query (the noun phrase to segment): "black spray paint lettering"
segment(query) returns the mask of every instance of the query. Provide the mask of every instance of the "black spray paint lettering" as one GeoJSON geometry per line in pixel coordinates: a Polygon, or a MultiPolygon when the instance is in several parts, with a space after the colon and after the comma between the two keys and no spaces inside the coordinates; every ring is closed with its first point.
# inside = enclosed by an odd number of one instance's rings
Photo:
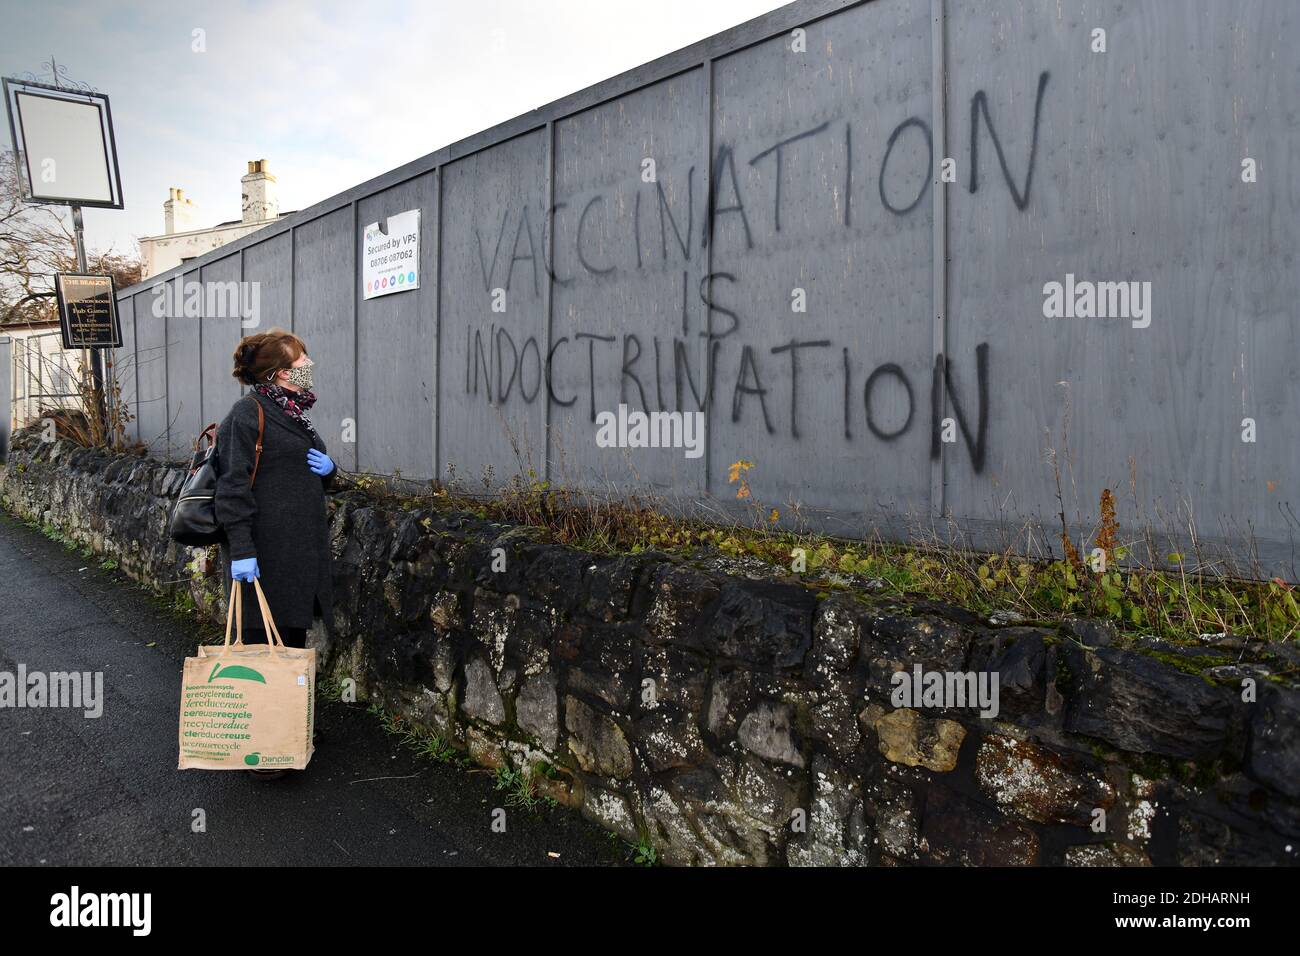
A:
{"type": "MultiPolygon", "coordinates": [[[[604,347],[617,345],[620,336],[578,331],[571,340],[564,335],[552,345],[544,362],[535,337],[529,337],[520,348],[506,330],[492,326],[487,338],[496,348],[485,348],[480,330],[466,329],[474,337],[473,362],[467,366],[467,392],[478,395],[481,379],[489,404],[508,405],[517,380],[522,403],[530,406],[539,397],[545,381],[548,400],[565,408],[576,404],[577,396],[561,398],[552,387],[556,360],[585,340],[589,418],[594,423],[604,402],[597,399],[597,345],[601,345],[600,360],[613,357],[619,361],[620,404],[628,404],[629,385],[634,386],[643,411],[666,411],[659,358],[664,349],[658,337],[652,337],[658,409],[652,408],[636,365],[650,350],[636,333],[623,333],[620,349],[612,352],[604,347]]],[[[989,344],[981,342],[975,350],[975,428],[967,414],[971,397],[960,388],[951,360],[941,354],[936,356],[932,376],[931,401],[931,458],[939,457],[945,398],[950,403],[975,473],[984,471],[989,416],[989,344]]],[[[897,362],[878,364],[865,379],[860,398],[868,430],[877,440],[894,443],[909,431],[915,418],[915,392],[909,375],[897,362]],[[906,398],[906,414],[901,424],[888,428],[879,422],[871,404],[879,384],[889,377],[897,380],[906,398]]],[[[674,336],[671,340],[677,411],[710,410],[723,341],[704,338],[710,364],[702,391],[691,370],[690,340],[674,336]],[[683,401],[688,389],[695,408],[683,401]]],[[[770,435],[778,432],[767,403],[771,388],[765,384],[756,346],[740,343],[731,395],[731,423],[744,421],[746,404],[756,401],[764,430],[770,435]]],[[[802,440],[799,406],[802,391],[798,360],[801,350],[835,348],[832,339],[810,341],[791,340],[766,350],[777,357],[788,353],[792,371],[789,379],[790,438],[802,440]]],[[[849,348],[843,347],[842,384],[827,380],[816,381],[812,388],[842,387],[844,399],[844,441],[852,441],[852,373],[849,348]]]]}
{"type": "Polygon", "coordinates": [[[828,120],[814,128],[784,139],[755,155],[748,163],[752,166],[756,166],[760,161],[770,155],[774,155],[775,159],[774,182],[774,231],[780,232],[781,190],[783,175],[783,154],[784,148],[803,139],[818,135],[826,130],[830,124],[828,120]]]}
{"type": "MultiPolygon", "coordinates": [[[[490,325],[485,342],[482,331],[466,327],[467,393],[478,395],[481,381],[489,404],[508,404],[518,380],[520,398],[529,405],[538,398],[545,381],[547,401],[564,408],[575,405],[579,395],[559,396],[552,380],[555,365],[585,341],[589,417],[596,420],[597,349],[618,362],[619,399],[637,398],[645,409],[650,399],[640,366],[653,353],[655,400],[664,411],[664,366],[670,366],[676,409],[684,411],[688,396],[697,409],[707,411],[713,403],[720,362],[734,369],[730,420],[737,424],[756,400],[765,432],[777,432],[767,401],[774,386],[765,385],[759,347],[740,338],[741,315],[717,299],[715,284],[735,285],[736,275],[722,271],[701,277],[697,295],[704,309],[701,356],[689,333],[688,272],[681,273],[682,336],[665,339],[625,333],[619,350],[617,335],[584,330],[553,340],[544,359],[536,335],[518,344],[508,331],[490,325]],[[702,356],[708,365],[697,382],[696,368],[702,356]]],[[[659,234],[659,264],[678,257],[688,263],[715,238],[721,217],[738,216],[746,250],[755,248],[755,236],[737,172],[734,147],[722,143],[717,150],[695,247],[695,165],[676,179],[663,168],[653,184],[659,234]]],[[[882,208],[897,217],[911,214],[926,197],[934,159],[932,132],[923,118],[914,116],[897,123],[887,139],[876,182],[882,208]],[[896,148],[912,134],[925,141],[926,169],[915,197],[892,194],[885,183],[896,148]]],[[[555,286],[569,287],[581,273],[560,275],[555,260],[558,214],[570,204],[555,202],[542,217],[541,256],[527,206],[506,210],[499,223],[489,263],[483,237],[476,231],[478,259],[485,290],[493,289],[510,225],[515,225],[503,286],[509,289],[516,266],[526,263],[532,271],[534,296],[540,294],[538,260],[555,286]]],[[[976,346],[974,426],[969,415],[970,397],[960,395],[951,361],[941,353],[934,358],[931,394],[931,456],[940,455],[943,403],[949,400],[975,472],[984,468],[989,413],[988,344],[976,346]]],[[[909,431],[915,416],[915,390],[903,366],[885,361],[868,373],[859,396],[867,428],[876,439],[893,443],[909,431]],[[907,411],[901,425],[882,425],[872,405],[875,391],[890,377],[902,387],[907,411]]],[[[1049,73],[1040,73],[1022,188],[1011,169],[984,90],[970,98],[970,193],[979,191],[979,141],[986,136],[991,141],[1013,204],[1022,212],[1028,206],[1036,163],[1039,128],[1049,73]]],[[[605,255],[597,262],[593,236],[611,237],[606,195],[588,196],[577,217],[567,218],[573,261],[591,277],[604,277],[620,269],[610,242],[599,245],[605,255]]],[[[781,230],[783,183],[798,172],[799,145],[834,131],[830,121],[782,138],[748,158],[751,168],[771,164],[773,233],[781,230]]],[[[766,349],[774,356],[789,355],[789,428],[792,439],[802,439],[800,354],[805,350],[835,348],[832,339],[792,340],[766,349]]],[[[841,346],[844,441],[853,442],[854,386],[850,349],[841,346]]],[[[844,197],[841,225],[852,226],[853,174],[852,123],[843,123],[844,197]]],[[[644,251],[641,184],[633,197],[631,248],[636,270],[655,264],[644,251]]]]}
{"type": "Polygon", "coordinates": [[[991,118],[986,94],[982,89],[972,96],[970,114],[970,171],[969,190],[972,194],[978,190],[979,163],[978,154],[979,132],[979,119],[982,115],[997,156],[1005,180],[1017,208],[1023,211],[1028,205],[1037,152],[1039,124],[1043,99],[1049,77],[1048,72],[1042,72],[1039,78],[1032,125],[1031,143],[1025,176],[1023,193],[1018,190],[1006,160],[1000,139],[997,134],[991,118]]]}
{"type": "Polygon", "coordinates": [[[985,458],[988,415],[988,343],[980,343],[976,349],[976,367],[978,408],[976,434],[972,435],[955,386],[950,360],[941,353],[936,355],[932,380],[932,401],[931,458],[936,459],[940,456],[941,434],[940,412],[945,388],[952,401],[952,408],[972,461],[973,470],[977,473],[982,472],[985,458]]]}
{"type": "MultiPolygon", "coordinates": [[[[756,232],[748,211],[753,201],[742,192],[734,146],[721,143],[715,151],[712,182],[707,185],[706,206],[695,243],[695,165],[675,177],[661,166],[653,184],[634,179],[628,261],[633,271],[668,262],[679,253],[684,261],[693,261],[715,236],[724,217],[737,216],[746,250],[756,248],[756,232]],[[653,188],[658,224],[658,259],[647,253],[641,193],[653,188]]],[[[911,115],[892,127],[876,174],[877,194],[883,209],[896,216],[907,216],[919,207],[930,187],[934,163],[932,130],[924,118],[911,115]],[[888,173],[898,166],[895,151],[914,135],[925,143],[924,164],[915,196],[892,195],[887,184],[888,173]]],[[[1042,110],[1050,75],[1046,70],[1039,75],[1022,186],[1010,166],[986,91],[978,90],[970,100],[969,170],[968,192],[978,193],[981,173],[980,141],[991,141],[1009,195],[1018,210],[1027,210],[1037,159],[1042,110]]],[[[532,268],[534,294],[540,294],[535,238],[526,203],[506,211],[498,226],[490,263],[482,234],[476,228],[476,243],[485,291],[495,286],[503,241],[512,222],[516,228],[503,286],[509,290],[515,266],[526,261],[532,268]]],[[[612,241],[606,247],[607,260],[597,262],[591,238],[600,218],[608,236],[611,227],[607,209],[610,196],[599,192],[585,199],[577,216],[562,217],[565,246],[576,264],[594,278],[630,268],[614,259],[612,241]]],[[[797,161],[811,151],[800,151],[799,144],[836,132],[830,121],[786,136],[755,152],[746,162],[751,167],[771,166],[772,233],[781,232],[784,185],[804,169],[797,161]]],[[[562,201],[553,204],[542,218],[545,269],[555,284],[569,286],[575,276],[558,274],[555,259],[558,214],[570,205],[562,201]]],[[[843,123],[844,196],[841,226],[850,228],[853,222],[854,174],[852,122],[843,123]]]]}

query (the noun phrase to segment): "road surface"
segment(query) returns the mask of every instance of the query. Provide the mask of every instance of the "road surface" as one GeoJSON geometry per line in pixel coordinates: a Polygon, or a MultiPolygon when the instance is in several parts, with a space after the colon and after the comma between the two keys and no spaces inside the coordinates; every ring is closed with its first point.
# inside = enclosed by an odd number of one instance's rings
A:
{"type": "Polygon", "coordinates": [[[103,671],[103,715],[89,719],[81,709],[0,707],[0,865],[461,865],[609,865],[625,858],[601,830],[564,807],[531,812],[506,806],[506,833],[492,832],[492,810],[507,805],[491,774],[432,762],[401,746],[361,704],[323,703],[317,713],[323,737],[308,769],[273,781],[258,781],[242,771],[177,771],[179,693],[182,661],[197,645],[198,627],[165,608],[118,572],[99,568],[100,557],[84,558],[0,510],[0,671],[17,675],[20,662],[30,672],[103,671]],[[195,809],[203,809],[207,832],[194,832],[195,809]]]}

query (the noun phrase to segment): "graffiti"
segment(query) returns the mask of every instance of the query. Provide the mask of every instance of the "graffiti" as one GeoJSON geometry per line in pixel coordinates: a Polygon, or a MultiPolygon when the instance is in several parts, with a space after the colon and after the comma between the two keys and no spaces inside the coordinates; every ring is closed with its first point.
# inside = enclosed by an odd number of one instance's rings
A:
{"type": "Polygon", "coordinates": [[[780,141],[769,148],[760,152],[750,159],[749,164],[753,167],[769,155],[775,155],[774,190],[774,230],[780,232],[781,191],[783,176],[783,148],[800,140],[820,134],[828,128],[830,122],[825,122],[815,128],[795,135],[780,141]]]}
{"type": "Polygon", "coordinates": [[[922,179],[921,189],[911,203],[901,207],[893,204],[886,195],[885,178],[889,160],[897,141],[905,130],[912,128],[918,128],[924,136],[927,149],[927,170],[933,166],[933,138],[928,125],[922,120],[913,116],[897,126],[889,138],[884,158],[882,162],[878,179],[878,191],[882,206],[895,215],[906,215],[918,206],[928,190],[930,180],[928,176],[922,179]]]}
{"type": "MultiPolygon", "coordinates": [[[[700,331],[697,336],[648,337],[631,331],[616,335],[583,330],[557,337],[544,356],[537,335],[530,335],[519,345],[506,327],[493,323],[485,330],[467,323],[466,392],[495,405],[509,404],[513,393],[527,406],[540,399],[544,383],[548,402],[564,407],[575,406],[585,392],[587,418],[594,423],[605,404],[597,395],[598,369],[618,367],[619,403],[649,411],[707,412],[716,406],[718,393],[730,394],[730,422],[736,425],[755,413],[767,434],[801,440],[800,399],[811,389],[842,389],[844,440],[852,441],[854,419],[861,413],[870,433],[881,441],[894,442],[909,431],[915,418],[915,391],[910,375],[897,363],[889,360],[873,367],[860,391],[855,393],[850,349],[842,347],[841,382],[806,382],[800,375],[800,354],[806,350],[837,348],[833,339],[806,340],[792,339],[766,349],[741,341],[733,364],[719,365],[724,343],[740,337],[741,315],[720,303],[712,302],[712,309],[730,318],[726,328],[700,331]],[[895,379],[906,397],[906,415],[900,425],[883,426],[872,411],[872,396],[883,379],[895,379]],[[777,418],[770,403],[772,370],[782,364],[789,370],[782,387],[788,390],[788,418],[777,418]],[[555,386],[557,362],[568,378],[585,367],[585,374],[562,395],[555,386]],[[708,361],[700,378],[692,370],[692,349],[701,344],[708,361]],[[861,407],[851,398],[858,393],[861,407]]],[[[958,425],[974,471],[983,471],[989,415],[988,343],[980,343],[975,350],[976,390],[974,428],[950,358],[936,355],[931,384],[931,456],[938,458],[945,396],[958,425]]],[[[704,277],[698,298],[707,305],[710,279],[735,277],[719,274],[704,277]]]]}
{"type": "MultiPolygon", "coordinates": [[[[505,279],[502,287],[509,291],[516,262],[530,262],[534,294],[538,294],[540,290],[536,265],[537,261],[527,206],[522,206],[519,211],[519,217],[509,262],[505,265],[505,279]],[[521,238],[527,241],[528,255],[519,255],[521,238]]],[[[510,209],[502,215],[490,266],[486,261],[484,255],[483,237],[479,231],[475,231],[476,245],[485,291],[490,292],[495,286],[496,269],[502,242],[510,220],[510,209]]]]}
{"type": "MultiPolygon", "coordinates": [[[[816,422],[801,407],[814,392],[837,395],[831,406],[843,408],[835,430],[847,444],[861,434],[889,445],[911,432],[918,418],[916,371],[889,357],[862,363],[846,343],[828,335],[779,334],[777,342],[756,339],[780,328],[769,316],[743,315],[741,280],[731,271],[707,270],[707,254],[730,222],[729,241],[745,254],[761,255],[765,241],[782,231],[788,186],[801,176],[807,186],[810,146],[843,159],[840,209],[824,230],[853,228],[854,123],[829,120],[787,134],[741,158],[734,143],[717,143],[705,188],[703,215],[696,215],[697,166],[675,171],[660,166],[654,181],[644,183],[631,171],[621,191],[597,191],[578,200],[556,201],[539,217],[527,203],[504,207],[486,234],[475,228],[478,265],[484,290],[505,289],[539,297],[545,278],[562,290],[582,279],[594,283],[617,281],[619,273],[680,268],[673,286],[681,316],[680,334],[654,334],[642,327],[615,332],[564,322],[548,345],[544,331],[522,336],[505,315],[494,315],[485,328],[465,324],[465,392],[495,406],[542,403],[583,410],[591,423],[614,399],[600,392],[616,380],[618,404],[651,412],[709,412],[733,426],[752,423],[774,438],[801,441],[810,427],[823,432],[828,424],[824,398],[816,422]],[[756,196],[740,169],[758,170],[771,192],[756,196]],[[810,379],[804,366],[817,355],[820,374],[810,379]],[[557,271],[556,247],[566,268],[557,271]]],[[[976,345],[973,366],[939,353],[930,369],[929,456],[941,455],[943,421],[951,412],[973,472],[984,471],[990,417],[989,344],[976,345]]],[[[931,188],[936,159],[931,125],[921,116],[907,116],[891,128],[878,161],[875,192],[886,217],[906,217],[917,213],[931,188]],[[914,192],[894,174],[918,157],[923,166],[914,192]]],[[[1024,166],[1013,169],[1005,148],[1007,119],[998,127],[985,90],[970,97],[969,194],[980,192],[980,140],[991,141],[1011,202],[1022,213],[1029,206],[1048,72],[1039,75],[1032,117],[1025,117],[1029,152],[1024,166]]]]}
{"type": "Polygon", "coordinates": [[[864,401],[867,424],[873,435],[884,441],[891,441],[905,432],[910,424],[914,414],[914,396],[910,382],[902,368],[894,363],[886,363],[877,367],[867,379],[864,389],[864,401]],[[890,375],[898,379],[906,390],[908,411],[906,420],[899,428],[892,432],[884,431],[874,420],[871,409],[871,397],[874,383],[883,375],[890,375]]]}
{"type": "Polygon", "coordinates": [[[980,343],[976,349],[977,400],[978,404],[976,433],[972,436],[952,375],[952,364],[948,357],[941,353],[936,356],[932,381],[931,459],[938,459],[940,452],[940,433],[941,381],[952,401],[952,406],[971,460],[973,470],[977,473],[982,472],[985,458],[988,417],[988,343],[980,343]]]}
{"type": "MultiPolygon", "coordinates": [[[[589,239],[598,218],[610,232],[609,196],[599,191],[587,198],[576,215],[560,216],[571,204],[556,201],[542,218],[542,235],[536,236],[528,204],[505,208],[496,227],[492,258],[488,261],[483,231],[475,227],[475,242],[485,291],[499,286],[510,290],[517,264],[527,263],[534,294],[540,294],[537,248],[545,248],[545,271],[561,288],[572,283],[574,276],[561,276],[555,271],[556,221],[562,218],[565,256],[594,278],[622,270],[643,270],[654,264],[649,256],[656,244],[645,242],[645,222],[655,217],[641,215],[643,192],[652,191],[658,224],[658,263],[667,264],[678,254],[684,262],[697,261],[727,217],[737,217],[746,252],[757,249],[756,230],[748,212],[758,199],[746,196],[738,175],[735,146],[723,143],[715,151],[705,208],[696,243],[695,215],[696,167],[690,165],[683,176],[685,199],[675,211],[663,184],[670,173],[638,186],[632,197],[633,215],[624,223],[628,265],[598,258],[589,239]],[[501,260],[502,245],[513,226],[513,239],[508,260],[501,260]]],[[[893,127],[886,141],[877,176],[877,193],[882,208],[894,216],[906,216],[916,211],[930,190],[935,159],[930,124],[920,116],[909,116],[893,127]],[[924,157],[918,190],[914,196],[891,196],[885,182],[897,147],[912,136],[924,143],[924,157]]],[[[990,139],[1009,195],[1018,211],[1027,210],[1037,160],[1040,120],[1050,73],[1041,72],[1030,124],[1029,149],[1021,187],[1009,162],[984,89],[976,92],[970,100],[969,193],[978,193],[980,186],[980,140],[990,139]]],[[[842,132],[842,157],[844,166],[842,228],[852,228],[853,196],[853,122],[845,121],[841,128],[828,121],[793,133],[756,152],[745,161],[751,168],[772,167],[771,213],[773,234],[781,232],[784,192],[800,143],[842,132]]]]}
{"type": "Polygon", "coordinates": [[[1041,107],[1049,76],[1048,72],[1042,72],[1039,78],[1034,110],[1030,151],[1025,175],[1023,192],[1017,189],[1003,150],[1001,141],[996,132],[990,115],[986,92],[980,89],[971,99],[970,126],[969,166],[970,170],[969,191],[974,194],[978,188],[979,164],[978,156],[979,128],[981,115],[997,155],[1003,176],[1017,209],[1022,211],[1027,208],[1037,152],[1041,107]]]}

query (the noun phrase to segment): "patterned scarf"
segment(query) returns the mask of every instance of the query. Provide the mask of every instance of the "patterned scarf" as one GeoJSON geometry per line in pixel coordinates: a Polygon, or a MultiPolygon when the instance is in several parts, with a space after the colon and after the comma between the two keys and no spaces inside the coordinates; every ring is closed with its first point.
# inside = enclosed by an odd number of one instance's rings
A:
{"type": "Polygon", "coordinates": [[[310,434],[315,435],[316,431],[310,420],[306,418],[304,412],[312,407],[316,400],[316,395],[310,389],[302,389],[296,393],[277,384],[256,383],[252,388],[276,403],[293,419],[301,424],[310,434]]]}

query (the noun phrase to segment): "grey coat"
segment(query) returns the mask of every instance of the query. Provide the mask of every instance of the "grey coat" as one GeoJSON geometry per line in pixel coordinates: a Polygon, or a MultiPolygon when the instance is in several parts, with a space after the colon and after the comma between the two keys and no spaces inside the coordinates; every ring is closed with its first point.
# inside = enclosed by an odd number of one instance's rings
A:
{"type": "MultiPolygon", "coordinates": [[[[218,428],[216,445],[219,467],[214,500],[216,515],[228,538],[220,547],[227,601],[231,593],[230,561],[256,556],[259,567],[259,579],[277,629],[311,627],[316,604],[326,623],[332,622],[332,577],[325,493],[332,484],[338,468],[323,478],[313,473],[307,465],[307,450],[313,446],[325,453],[325,442],[313,436],[273,401],[252,390],[236,402],[218,428]],[[252,489],[248,485],[254,462],[259,419],[254,401],[262,405],[265,417],[262,453],[252,489]]],[[[263,628],[257,597],[251,584],[243,584],[243,628],[263,628]]]]}

